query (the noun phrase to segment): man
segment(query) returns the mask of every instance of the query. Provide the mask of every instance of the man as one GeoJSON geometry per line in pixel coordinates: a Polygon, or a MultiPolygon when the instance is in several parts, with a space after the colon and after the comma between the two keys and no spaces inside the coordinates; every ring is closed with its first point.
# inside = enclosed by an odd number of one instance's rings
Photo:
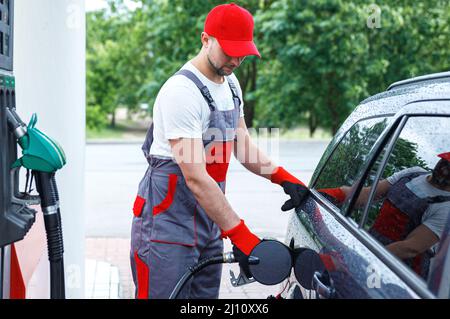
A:
{"type": "MultiPolygon", "coordinates": [[[[418,274],[425,278],[428,274],[430,262],[435,246],[439,241],[445,227],[450,210],[450,152],[438,155],[440,159],[431,173],[420,167],[412,167],[401,171],[379,182],[375,194],[375,200],[385,199],[373,224],[369,231],[375,238],[385,245],[388,250],[406,263],[418,274]]],[[[318,190],[330,197],[338,203],[343,203],[352,191],[351,187],[344,186],[339,188],[318,190]]],[[[364,206],[368,199],[371,187],[363,187],[355,205],[359,207],[364,206]]]]}
{"type": "MultiPolygon", "coordinates": [[[[300,204],[300,199],[307,189],[300,181],[282,168],[277,166],[252,143],[244,121],[241,89],[233,72],[248,55],[260,55],[253,41],[253,18],[247,10],[234,4],[216,6],[207,16],[201,37],[202,47],[198,55],[186,64],[164,84],[157,96],[154,107],[154,122],[148,132],[143,149],[150,165],[140,184],[133,210],[134,214],[132,229],[131,262],[137,298],[168,298],[176,284],[188,268],[200,260],[223,252],[222,238],[229,238],[232,242],[235,255],[241,266],[248,270],[246,262],[251,251],[261,241],[247,227],[224,197],[226,175],[231,152],[250,171],[282,186],[291,197],[283,206],[282,210],[288,210],[300,204]],[[257,154],[257,162],[247,162],[248,154],[257,154]]],[[[180,298],[218,298],[221,274],[221,264],[205,268],[188,283],[181,293],[180,298]]]]}

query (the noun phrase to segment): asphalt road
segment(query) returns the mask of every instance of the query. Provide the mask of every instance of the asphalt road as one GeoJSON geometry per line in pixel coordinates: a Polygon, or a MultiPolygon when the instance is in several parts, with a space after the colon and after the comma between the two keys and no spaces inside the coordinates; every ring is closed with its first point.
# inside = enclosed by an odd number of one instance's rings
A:
{"type": "MultiPolygon", "coordinates": [[[[86,237],[112,237],[129,238],[130,234],[132,215],[132,207],[138,185],[148,165],[142,154],[139,144],[88,144],[86,148],[86,169],[85,173],[86,205],[86,237]]],[[[234,210],[244,219],[251,230],[261,237],[271,237],[283,241],[290,213],[283,212],[279,209],[287,198],[281,187],[249,172],[239,162],[233,160],[230,166],[227,182],[227,197],[234,210]]],[[[276,158],[276,162],[306,183],[308,183],[319,160],[328,143],[327,141],[280,141],[278,155],[271,154],[276,158]]]]}

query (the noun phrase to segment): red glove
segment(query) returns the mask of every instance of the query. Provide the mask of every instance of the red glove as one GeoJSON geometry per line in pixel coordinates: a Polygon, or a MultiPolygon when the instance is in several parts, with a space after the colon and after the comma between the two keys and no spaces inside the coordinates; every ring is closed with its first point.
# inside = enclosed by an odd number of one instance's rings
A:
{"type": "Polygon", "coordinates": [[[234,245],[246,255],[249,256],[254,247],[262,241],[247,228],[243,220],[242,219],[238,225],[231,229],[226,231],[222,231],[221,238],[229,238],[234,245]]]}
{"type": "Polygon", "coordinates": [[[281,208],[282,211],[287,211],[300,206],[302,202],[306,199],[309,193],[309,189],[298,179],[285,170],[283,167],[278,167],[271,173],[271,179],[272,183],[278,184],[282,186],[284,190],[284,192],[290,196],[290,199],[283,204],[281,208]]]}
{"type": "Polygon", "coordinates": [[[346,195],[341,188],[338,187],[336,188],[318,189],[319,192],[331,196],[336,202],[340,204],[344,202],[346,198],[346,195]]]}
{"type": "Polygon", "coordinates": [[[301,181],[294,176],[287,172],[282,166],[278,167],[272,172],[271,177],[271,182],[277,184],[281,185],[284,182],[290,182],[295,184],[299,184],[305,186],[301,181]]]}
{"type": "Polygon", "coordinates": [[[239,224],[233,228],[227,231],[222,231],[221,238],[230,238],[233,244],[233,254],[235,259],[239,264],[241,270],[247,278],[253,277],[250,270],[249,263],[249,256],[254,247],[262,241],[248,229],[243,220],[241,220],[239,224]]]}

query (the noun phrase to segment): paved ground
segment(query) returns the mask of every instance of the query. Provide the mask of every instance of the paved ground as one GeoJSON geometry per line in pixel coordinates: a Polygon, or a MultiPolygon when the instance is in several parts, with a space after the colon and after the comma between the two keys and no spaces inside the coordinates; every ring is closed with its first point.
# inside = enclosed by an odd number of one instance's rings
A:
{"type": "MultiPolygon", "coordinates": [[[[88,144],[86,151],[86,260],[86,297],[95,298],[132,298],[134,289],[129,268],[128,254],[132,212],[131,209],[139,181],[146,170],[147,164],[141,152],[139,144],[88,144]],[[117,272],[120,283],[116,285],[117,272]],[[110,275],[96,276],[101,273],[110,275]]],[[[234,160],[230,166],[227,188],[227,197],[233,208],[246,222],[250,229],[261,237],[269,237],[284,240],[289,214],[281,212],[280,207],[287,198],[281,188],[262,178],[248,172],[234,160]]],[[[326,141],[281,141],[276,162],[307,183],[328,142],[326,141]]],[[[277,293],[280,288],[265,286],[255,283],[239,288],[232,287],[229,280],[229,270],[233,269],[238,272],[237,265],[225,265],[224,267],[220,298],[265,298],[269,295],[277,293]]],[[[231,246],[227,241],[225,250],[230,250],[231,246]]]]}
{"type": "MultiPolygon", "coordinates": [[[[86,238],[86,261],[85,265],[86,273],[86,278],[85,297],[89,299],[127,299],[134,298],[134,286],[130,272],[128,255],[130,242],[128,238],[86,238]]],[[[232,286],[230,280],[230,269],[238,276],[239,268],[236,264],[227,264],[223,266],[222,278],[219,299],[265,299],[270,295],[276,295],[280,290],[278,286],[265,286],[258,283],[254,283],[237,288],[232,286]]],[[[226,251],[231,250],[231,245],[226,242],[226,251]]]]}

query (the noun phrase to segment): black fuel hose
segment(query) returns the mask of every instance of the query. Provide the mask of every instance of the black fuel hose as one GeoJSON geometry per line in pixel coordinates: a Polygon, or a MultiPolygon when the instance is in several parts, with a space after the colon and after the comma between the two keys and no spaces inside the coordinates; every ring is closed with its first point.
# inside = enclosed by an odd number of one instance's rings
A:
{"type": "MultiPolygon", "coordinates": [[[[235,263],[239,262],[235,258],[233,252],[229,252],[221,254],[215,255],[201,260],[196,264],[188,268],[188,269],[185,273],[180,279],[177,283],[175,287],[169,297],[169,299],[177,299],[180,292],[186,283],[194,274],[199,272],[204,268],[211,265],[225,263],[235,263]]],[[[253,256],[249,256],[249,263],[254,264],[259,263],[259,258],[253,256]]]]}
{"type": "Polygon", "coordinates": [[[43,211],[45,227],[47,235],[48,252],[48,256],[50,264],[50,279],[51,299],[65,299],[65,288],[64,267],[63,252],[64,254],[62,227],[60,210],[59,205],[59,197],[55,177],[55,173],[50,173],[38,171],[33,171],[35,178],[37,191],[41,199],[41,206],[43,211]]]}
{"type": "Polygon", "coordinates": [[[169,299],[177,299],[180,292],[186,283],[193,275],[201,270],[206,267],[214,264],[229,263],[233,263],[237,261],[235,261],[233,253],[229,252],[224,254],[216,255],[206,258],[200,261],[196,264],[188,268],[188,269],[178,282],[169,297],[169,299]]]}

